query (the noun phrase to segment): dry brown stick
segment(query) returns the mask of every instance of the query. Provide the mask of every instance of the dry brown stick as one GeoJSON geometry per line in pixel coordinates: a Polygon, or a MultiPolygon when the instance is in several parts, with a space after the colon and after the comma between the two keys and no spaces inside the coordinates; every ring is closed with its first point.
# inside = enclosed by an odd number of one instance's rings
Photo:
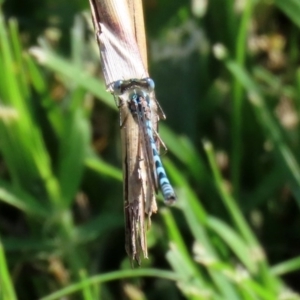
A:
{"type": "Polygon", "coordinates": [[[140,0],[127,0],[127,1],[132,22],[132,26],[140,52],[143,63],[146,69],[147,71],[148,69],[147,52],[147,48],[145,31],[144,16],[143,12],[142,1],[140,0]]]}
{"type": "Polygon", "coordinates": [[[148,72],[142,58],[135,34],[137,33],[132,26],[134,23],[131,18],[132,14],[130,13],[127,0],[90,0],[91,7],[94,26],[96,31],[97,39],[99,45],[103,71],[107,87],[111,89],[111,84],[116,81],[121,79],[142,78],[149,77],[148,72]]]}
{"type": "MultiPolygon", "coordinates": [[[[103,72],[108,90],[113,93],[113,85],[116,81],[136,78],[141,79],[149,76],[147,69],[147,56],[142,7],[141,0],[90,0],[93,21],[100,50],[103,72]]],[[[124,195],[124,199],[126,251],[131,259],[136,261],[140,264],[142,255],[147,258],[147,250],[145,214],[146,212],[149,221],[152,213],[157,211],[155,195],[155,188],[151,176],[149,162],[145,148],[142,142],[143,136],[143,132],[134,116],[130,111],[127,104],[127,95],[121,95],[117,97],[120,112],[122,147],[123,173],[124,186],[123,191],[124,195]]],[[[153,128],[157,129],[157,124],[158,118],[156,112],[156,103],[154,100],[151,109],[153,112],[153,128]]],[[[153,92],[151,97],[155,98],[153,92]]]]}

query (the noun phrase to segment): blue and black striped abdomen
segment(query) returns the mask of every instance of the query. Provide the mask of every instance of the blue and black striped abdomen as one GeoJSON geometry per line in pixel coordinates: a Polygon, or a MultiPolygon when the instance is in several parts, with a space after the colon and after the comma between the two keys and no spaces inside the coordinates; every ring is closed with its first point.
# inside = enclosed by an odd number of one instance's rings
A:
{"type": "Polygon", "coordinates": [[[146,127],[146,137],[148,141],[147,145],[148,144],[151,148],[150,155],[152,156],[149,160],[153,162],[158,182],[164,198],[165,204],[171,204],[175,202],[176,198],[174,190],[170,183],[170,182],[167,176],[159,155],[153,135],[154,131],[152,127],[151,116],[151,111],[149,103],[149,96],[144,93],[134,92],[130,98],[133,103],[130,106],[131,108],[136,107],[136,113],[142,124],[142,126],[146,127]]]}

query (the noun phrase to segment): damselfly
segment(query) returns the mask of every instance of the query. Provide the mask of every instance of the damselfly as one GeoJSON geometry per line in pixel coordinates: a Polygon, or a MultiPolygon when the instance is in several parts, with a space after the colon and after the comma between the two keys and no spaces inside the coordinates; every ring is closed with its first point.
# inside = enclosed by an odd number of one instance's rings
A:
{"type": "Polygon", "coordinates": [[[151,215],[157,212],[156,193],[160,186],[166,203],[171,204],[175,199],[174,191],[167,177],[158,153],[159,145],[164,145],[157,132],[158,121],[166,118],[155,97],[154,82],[149,78],[147,63],[147,53],[142,4],[142,0],[89,0],[90,4],[95,31],[100,51],[104,78],[108,91],[112,92],[117,100],[120,114],[123,174],[124,213],[125,217],[125,240],[126,250],[130,258],[140,263],[142,254],[147,258],[147,246],[146,231],[150,224],[151,215]],[[144,221],[147,215],[148,222],[144,221]]]}
{"type": "Polygon", "coordinates": [[[116,96],[126,93],[128,97],[127,105],[131,113],[136,116],[137,122],[143,133],[141,143],[146,147],[147,159],[149,166],[152,170],[150,174],[157,192],[158,184],[159,184],[166,204],[173,204],[176,199],[174,191],[167,176],[159,155],[157,146],[161,140],[158,135],[157,131],[153,129],[152,123],[150,99],[150,94],[154,89],[154,81],[150,78],[145,78],[140,80],[136,79],[132,79],[124,81],[120,80],[116,81],[113,85],[113,91],[116,96]],[[154,133],[158,142],[156,145],[154,137],[154,133]]]}

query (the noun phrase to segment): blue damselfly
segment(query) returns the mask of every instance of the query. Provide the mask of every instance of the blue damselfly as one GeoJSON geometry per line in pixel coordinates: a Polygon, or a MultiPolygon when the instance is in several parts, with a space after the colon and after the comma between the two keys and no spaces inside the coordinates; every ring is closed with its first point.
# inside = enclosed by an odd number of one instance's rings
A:
{"type": "Polygon", "coordinates": [[[170,204],[175,201],[175,195],[167,177],[158,154],[158,149],[162,143],[157,132],[159,120],[166,118],[155,97],[153,81],[149,79],[147,64],[147,56],[142,5],[142,0],[90,0],[93,22],[99,47],[104,77],[108,91],[114,95],[120,112],[120,117],[122,148],[123,174],[124,211],[125,217],[125,242],[126,250],[131,259],[140,263],[142,254],[147,258],[147,243],[145,231],[149,228],[151,215],[157,211],[156,192],[160,186],[166,202],[170,204]]]}
{"type": "Polygon", "coordinates": [[[150,94],[154,89],[154,81],[150,78],[145,78],[140,80],[136,79],[131,79],[126,81],[120,80],[115,82],[113,86],[114,94],[118,96],[126,93],[128,96],[128,100],[127,104],[131,113],[135,115],[140,128],[142,129],[143,133],[141,142],[146,148],[147,159],[148,165],[151,169],[151,175],[156,191],[159,183],[166,204],[173,204],[176,199],[176,196],[167,176],[159,155],[158,149],[160,140],[157,131],[153,129],[152,122],[150,100],[150,94]],[[154,138],[154,133],[156,135],[157,143],[154,138]]]}

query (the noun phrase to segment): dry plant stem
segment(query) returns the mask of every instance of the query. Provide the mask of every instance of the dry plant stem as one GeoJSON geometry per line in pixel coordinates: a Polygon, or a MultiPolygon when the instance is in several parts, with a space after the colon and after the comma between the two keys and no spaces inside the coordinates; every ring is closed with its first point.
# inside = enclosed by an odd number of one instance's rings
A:
{"type": "Polygon", "coordinates": [[[143,253],[144,257],[147,257],[147,249],[145,231],[144,214],[143,183],[141,170],[144,164],[139,142],[139,128],[130,112],[126,112],[127,107],[125,104],[121,109],[126,115],[126,125],[121,129],[122,149],[123,172],[124,182],[123,188],[124,198],[125,228],[125,245],[126,251],[131,258],[135,260],[140,264],[140,259],[141,253],[143,253]]]}
{"type": "MultiPolygon", "coordinates": [[[[93,21],[100,50],[103,72],[107,86],[110,92],[113,92],[112,85],[115,81],[137,78],[138,79],[149,77],[147,70],[147,56],[142,5],[141,0],[90,0],[93,21]]],[[[125,227],[125,248],[130,258],[140,264],[142,256],[147,257],[147,251],[146,230],[150,223],[150,218],[153,212],[157,211],[154,182],[151,178],[151,168],[148,157],[142,142],[144,133],[136,118],[130,111],[128,107],[128,95],[122,95],[117,98],[120,114],[122,149],[123,173],[124,187],[123,185],[124,201],[125,227]],[[148,217],[148,221],[145,220],[145,212],[148,217]]],[[[157,107],[154,92],[150,95],[154,100],[151,105],[153,129],[157,130],[158,117],[157,116],[157,107]]]]}
{"type": "Polygon", "coordinates": [[[144,16],[143,12],[142,1],[140,0],[127,0],[132,22],[132,26],[140,52],[143,63],[146,70],[148,70],[147,51],[146,38],[145,33],[144,16]]]}
{"type": "Polygon", "coordinates": [[[135,31],[132,26],[137,24],[133,24],[132,16],[134,12],[130,13],[128,4],[126,0],[90,0],[91,10],[92,8],[93,21],[99,45],[103,71],[106,83],[108,87],[114,82],[121,79],[124,80],[134,78],[144,78],[149,76],[142,58],[135,34],[137,32],[138,26],[135,31]]]}

